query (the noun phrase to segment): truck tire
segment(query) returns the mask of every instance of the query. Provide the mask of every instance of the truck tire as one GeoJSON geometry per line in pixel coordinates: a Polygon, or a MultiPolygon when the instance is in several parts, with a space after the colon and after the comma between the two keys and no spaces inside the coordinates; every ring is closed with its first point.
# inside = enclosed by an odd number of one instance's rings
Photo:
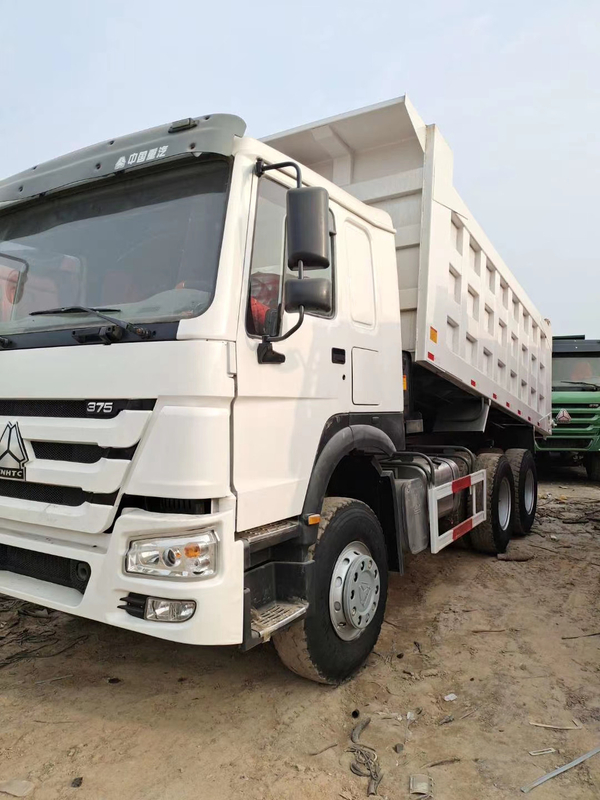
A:
{"type": "Polygon", "coordinates": [[[387,556],[383,532],[376,516],[365,503],[347,498],[332,497],[324,499],[318,536],[312,555],[315,565],[308,615],[272,637],[273,642],[280,658],[287,667],[300,676],[321,683],[337,685],[353,675],[365,661],[375,645],[382,625],[386,602],[388,577],[387,556]]]}
{"type": "Polygon", "coordinates": [[[514,481],[512,469],[505,455],[488,453],[483,453],[477,456],[475,470],[485,469],[487,474],[487,494],[486,501],[487,517],[486,521],[473,528],[470,533],[471,543],[474,550],[494,555],[505,552],[511,538],[514,526],[514,481]]]}
{"type": "Polygon", "coordinates": [[[600,453],[594,452],[585,456],[585,465],[588,478],[591,481],[600,482],[600,453]]]}
{"type": "Polygon", "coordinates": [[[538,494],[538,486],[537,473],[534,456],[529,449],[510,449],[506,451],[506,456],[511,466],[514,478],[516,507],[515,511],[514,530],[514,535],[525,535],[529,533],[535,520],[538,494]]]}

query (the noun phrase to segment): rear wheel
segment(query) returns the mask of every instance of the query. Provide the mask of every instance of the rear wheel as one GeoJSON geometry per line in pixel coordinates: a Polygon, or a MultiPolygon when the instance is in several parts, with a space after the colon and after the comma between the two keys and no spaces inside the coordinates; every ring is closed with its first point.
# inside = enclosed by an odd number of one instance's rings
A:
{"type": "Polygon", "coordinates": [[[470,534],[472,547],[479,552],[494,554],[505,552],[513,532],[514,526],[514,480],[512,470],[506,456],[495,453],[481,453],[476,460],[476,470],[485,470],[487,479],[487,492],[486,503],[487,517],[486,521],[473,528],[470,534]]]}
{"type": "Polygon", "coordinates": [[[535,520],[538,492],[537,472],[534,457],[530,450],[523,449],[509,449],[505,454],[512,468],[515,486],[515,498],[516,502],[514,531],[515,535],[525,535],[529,533],[535,520]]]}
{"type": "Polygon", "coordinates": [[[366,504],[349,498],[326,498],[323,505],[318,540],[314,548],[315,571],[308,615],[273,637],[273,642],[282,661],[290,669],[301,676],[320,683],[339,684],[357,671],[367,658],[376,643],[383,620],[387,591],[387,557],[383,533],[377,517],[366,504]]]}
{"type": "Polygon", "coordinates": [[[600,453],[596,452],[585,455],[585,463],[588,479],[595,482],[600,482],[600,453]]]}

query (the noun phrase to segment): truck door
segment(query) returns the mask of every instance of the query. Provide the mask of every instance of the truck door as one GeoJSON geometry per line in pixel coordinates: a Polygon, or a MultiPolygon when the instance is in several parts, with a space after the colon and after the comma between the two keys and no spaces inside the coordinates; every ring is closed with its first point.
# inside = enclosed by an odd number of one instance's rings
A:
{"type": "Polygon", "coordinates": [[[350,353],[346,353],[337,308],[335,272],[335,254],[334,211],[331,216],[331,263],[327,269],[306,271],[306,277],[325,277],[332,282],[333,309],[330,315],[306,314],[302,327],[288,339],[273,345],[275,351],[286,357],[284,363],[258,363],[257,347],[267,329],[276,334],[289,330],[297,320],[297,314],[282,313],[283,286],[289,271],[285,263],[285,235],[286,191],[294,183],[281,173],[255,179],[257,184],[255,206],[251,213],[244,273],[245,284],[237,338],[237,391],[233,412],[233,485],[238,501],[237,529],[241,531],[297,515],[301,512],[308,483],[322,433],[329,418],[349,407],[351,387],[349,368],[350,353]]]}

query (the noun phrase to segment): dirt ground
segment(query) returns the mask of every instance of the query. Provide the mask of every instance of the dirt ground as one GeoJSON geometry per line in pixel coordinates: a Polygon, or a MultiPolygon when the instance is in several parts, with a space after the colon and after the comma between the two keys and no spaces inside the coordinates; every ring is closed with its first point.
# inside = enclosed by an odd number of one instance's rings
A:
{"type": "MultiPolygon", "coordinates": [[[[434,800],[502,800],[521,796],[520,787],[600,745],[600,636],[573,637],[600,632],[600,488],[586,483],[582,473],[565,470],[542,485],[540,509],[533,535],[513,542],[508,553],[532,557],[526,561],[502,561],[453,547],[436,556],[423,554],[409,561],[405,577],[392,577],[386,619],[376,651],[356,679],[339,688],[316,686],[285,671],[270,644],[243,655],[234,648],[199,649],[167,643],[57,613],[39,617],[23,615],[8,598],[0,598],[0,712],[0,782],[12,778],[29,779],[35,786],[33,800],[76,798],[83,800],[232,800],[299,800],[367,797],[367,779],[350,772],[349,734],[358,720],[372,718],[361,740],[375,748],[384,774],[378,795],[392,799],[409,797],[409,775],[420,772],[432,776],[434,800]],[[531,722],[581,728],[563,731],[532,726],[531,722]],[[556,753],[532,757],[528,751],[552,747],[556,753]],[[84,779],[79,789],[70,785],[77,777],[84,779]],[[408,710],[416,717],[407,724],[408,710]]],[[[600,796],[600,755],[533,790],[538,800],[591,800],[600,796]]]]}

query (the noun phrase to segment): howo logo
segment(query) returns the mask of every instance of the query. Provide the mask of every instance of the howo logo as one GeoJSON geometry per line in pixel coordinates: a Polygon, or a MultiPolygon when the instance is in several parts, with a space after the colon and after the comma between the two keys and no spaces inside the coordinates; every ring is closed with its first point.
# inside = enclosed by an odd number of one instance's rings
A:
{"type": "Polygon", "coordinates": [[[0,478],[21,480],[25,480],[25,465],[28,461],[28,457],[18,424],[9,422],[6,426],[0,438],[0,478]]]}
{"type": "Polygon", "coordinates": [[[367,603],[371,590],[371,585],[368,583],[360,583],[359,586],[359,596],[360,602],[364,607],[367,603]]]}

